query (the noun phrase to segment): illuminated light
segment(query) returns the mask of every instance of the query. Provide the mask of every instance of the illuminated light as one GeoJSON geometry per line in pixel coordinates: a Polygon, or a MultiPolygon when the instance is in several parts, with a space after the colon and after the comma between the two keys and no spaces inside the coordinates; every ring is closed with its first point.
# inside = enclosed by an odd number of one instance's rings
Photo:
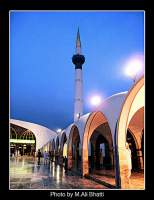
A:
{"type": "Polygon", "coordinates": [[[131,57],[126,63],[124,69],[124,74],[129,77],[130,77],[135,81],[136,76],[143,71],[144,65],[144,60],[142,55],[138,55],[131,57]]]}
{"type": "Polygon", "coordinates": [[[58,130],[57,128],[57,133],[59,133],[63,130],[59,128],[58,130]]]}
{"type": "Polygon", "coordinates": [[[77,113],[76,115],[79,120],[80,117],[80,113],[77,113]]]}
{"type": "Polygon", "coordinates": [[[56,172],[56,182],[59,183],[60,181],[60,168],[58,164],[56,172]]]}
{"type": "Polygon", "coordinates": [[[67,158],[67,144],[65,142],[63,149],[63,157],[65,157],[66,156],[67,158]]]}
{"type": "Polygon", "coordinates": [[[10,139],[10,142],[13,143],[19,143],[30,144],[34,144],[35,142],[35,140],[26,140],[22,139],[24,140],[20,139],[10,139]]]}
{"type": "Polygon", "coordinates": [[[92,96],[90,100],[91,105],[95,106],[99,106],[102,102],[102,98],[100,96],[96,95],[94,96],[92,96]]]}

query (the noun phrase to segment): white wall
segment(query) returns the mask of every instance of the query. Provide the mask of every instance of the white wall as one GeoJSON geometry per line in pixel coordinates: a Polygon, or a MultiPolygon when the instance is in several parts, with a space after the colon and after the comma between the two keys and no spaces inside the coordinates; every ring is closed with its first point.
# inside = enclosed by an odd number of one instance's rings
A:
{"type": "Polygon", "coordinates": [[[56,132],[53,131],[43,126],[36,124],[24,121],[12,119],[10,119],[10,123],[14,124],[18,126],[20,126],[29,130],[32,131],[36,138],[36,150],[40,149],[41,148],[46,144],[54,137],[57,135],[56,132]]]}

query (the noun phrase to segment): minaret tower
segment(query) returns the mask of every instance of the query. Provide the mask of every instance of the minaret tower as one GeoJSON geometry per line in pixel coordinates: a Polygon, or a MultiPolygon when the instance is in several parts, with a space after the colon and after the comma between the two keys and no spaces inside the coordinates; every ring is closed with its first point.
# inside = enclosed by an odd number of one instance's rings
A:
{"type": "Polygon", "coordinates": [[[85,61],[85,57],[81,54],[81,43],[80,38],[79,27],[78,29],[76,43],[76,54],[72,56],[72,61],[75,66],[75,97],[74,114],[74,122],[78,120],[82,115],[83,113],[83,88],[82,71],[82,66],[85,61]]]}

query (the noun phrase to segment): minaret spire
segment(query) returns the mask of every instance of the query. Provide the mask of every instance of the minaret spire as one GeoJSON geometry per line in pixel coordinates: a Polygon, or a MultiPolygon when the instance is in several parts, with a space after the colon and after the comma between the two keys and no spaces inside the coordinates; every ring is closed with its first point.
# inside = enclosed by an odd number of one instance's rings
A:
{"type": "Polygon", "coordinates": [[[77,54],[81,54],[81,44],[80,37],[79,26],[78,29],[77,33],[76,46],[76,52],[77,54]]]}
{"type": "Polygon", "coordinates": [[[81,54],[81,45],[79,29],[78,27],[76,42],[76,54],[72,56],[72,61],[75,66],[75,96],[74,101],[75,99],[74,106],[74,122],[79,120],[79,119],[83,114],[83,88],[82,71],[82,65],[83,65],[85,61],[85,57],[81,54]]]}

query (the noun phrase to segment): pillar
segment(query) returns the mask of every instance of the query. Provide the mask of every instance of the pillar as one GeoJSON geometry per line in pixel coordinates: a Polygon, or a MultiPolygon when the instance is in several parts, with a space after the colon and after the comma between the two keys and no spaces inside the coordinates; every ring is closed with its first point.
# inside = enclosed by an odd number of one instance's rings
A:
{"type": "Polygon", "coordinates": [[[68,153],[68,169],[71,169],[72,167],[73,162],[72,159],[72,152],[70,150],[68,153]]]}
{"type": "Polygon", "coordinates": [[[130,182],[129,171],[130,173],[129,168],[129,164],[127,164],[131,161],[130,160],[128,160],[132,158],[128,158],[127,153],[127,149],[123,147],[124,148],[120,148],[118,149],[119,153],[119,170],[120,176],[121,188],[124,189],[129,189],[130,187],[130,182]]]}
{"type": "Polygon", "coordinates": [[[142,150],[141,149],[137,149],[137,155],[138,163],[140,167],[141,170],[145,169],[144,168],[144,163],[143,159],[142,150]]]}

